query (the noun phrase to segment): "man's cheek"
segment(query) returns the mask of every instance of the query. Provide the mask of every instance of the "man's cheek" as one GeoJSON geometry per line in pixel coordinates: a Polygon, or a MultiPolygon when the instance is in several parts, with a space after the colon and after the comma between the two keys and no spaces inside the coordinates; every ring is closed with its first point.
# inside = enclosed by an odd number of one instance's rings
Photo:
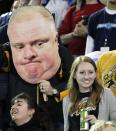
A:
{"type": "Polygon", "coordinates": [[[54,59],[54,57],[56,54],[55,53],[57,52],[53,53],[49,50],[50,51],[46,51],[46,52],[43,56],[46,61],[50,61],[54,59]]]}
{"type": "Polygon", "coordinates": [[[13,60],[15,67],[20,66],[21,66],[21,61],[20,60],[16,58],[16,59],[13,60]]]}

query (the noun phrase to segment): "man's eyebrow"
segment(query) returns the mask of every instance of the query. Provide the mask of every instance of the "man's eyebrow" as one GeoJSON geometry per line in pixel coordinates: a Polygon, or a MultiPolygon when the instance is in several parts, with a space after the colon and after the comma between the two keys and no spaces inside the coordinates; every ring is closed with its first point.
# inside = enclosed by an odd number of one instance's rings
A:
{"type": "Polygon", "coordinates": [[[15,103],[13,104],[18,103],[22,103],[24,101],[22,100],[17,100],[13,102],[15,103]]]}
{"type": "Polygon", "coordinates": [[[42,39],[38,39],[31,42],[29,43],[33,43],[31,44],[38,42],[48,42],[49,40],[49,38],[46,38],[42,39]]]}
{"type": "MultiPolygon", "coordinates": [[[[33,44],[37,42],[48,42],[49,40],[49,38],[45,38],[43,39],[39,39],[29,42],[29,43],[33,44]]],[[[24,43],[23,42],[21,43],[22,42],[17,43],[19,42],[15,43],[12,43],[11,41],[12,45],[23,45],[24,43]]]]}
{"type": "Polygon", "coordinates": [[[11,41],[11,45],[15,46],[16,45],[23,45],[23,43],[17,43],[19,42],[15,43],[12,43],[11,41]]]}

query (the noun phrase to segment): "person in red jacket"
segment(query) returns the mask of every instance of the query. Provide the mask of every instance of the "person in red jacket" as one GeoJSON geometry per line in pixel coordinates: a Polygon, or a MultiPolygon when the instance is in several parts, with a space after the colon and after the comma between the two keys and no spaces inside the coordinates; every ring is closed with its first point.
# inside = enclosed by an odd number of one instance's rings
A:
{"type": "Polygon", "coordinates": [[[81,17],[86,16],[88,16],[92,14],[94,12],[104,7],[104,5],[100,3],[96,0],[78,0],[76,6],[74,7],[70,7],[69,10],[68,10],[63,22],[62,22],[59,32],[60,37],[62,44],[66,45],[67,44],[68,44],[68,48],[69,50],[72,54],[73,55],[83,55],[85,51],[86,40],[87,28],[87,22],[81,17]]]}

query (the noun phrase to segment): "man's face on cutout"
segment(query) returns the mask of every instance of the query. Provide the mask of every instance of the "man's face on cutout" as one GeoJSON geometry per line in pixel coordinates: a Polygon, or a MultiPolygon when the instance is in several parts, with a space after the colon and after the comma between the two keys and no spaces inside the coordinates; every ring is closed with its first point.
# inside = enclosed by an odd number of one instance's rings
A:
{"type": "Polygon", "coordinates": [[[60,58],[58,50],[57,34],[55,30],[56,29],[53,29],[51,22],[50,22],[46,20],[41,16],[36,14],[36,16],[29,20],[25,18],[23,18],[27,20],[18,21],[11,24],[8,30],[9,34],[8,32],[11,47],[13,60],[15,67],[18,73],[21,77],[21,78],[30,83],[36,84],[39,80],[47,80],[51,78],[57,71],[60,65],[60,58]]]}

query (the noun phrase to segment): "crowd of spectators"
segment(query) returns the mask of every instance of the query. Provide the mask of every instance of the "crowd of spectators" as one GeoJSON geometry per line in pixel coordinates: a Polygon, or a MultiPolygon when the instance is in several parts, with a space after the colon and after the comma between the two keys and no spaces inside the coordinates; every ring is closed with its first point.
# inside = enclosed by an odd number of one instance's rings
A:
{"type": "Polygon", "coordinates": [[[116,117],[116,50],[115,38],[116,30],[116,0],[0,0],[0,131],[21,131],[25,130],[34,131],[80,131],[80,113],[83,109],[89,112],[87,117],[85,118],[89,123],[88,131],[103,131],[111,129],[115,131],[116,117]]]}

